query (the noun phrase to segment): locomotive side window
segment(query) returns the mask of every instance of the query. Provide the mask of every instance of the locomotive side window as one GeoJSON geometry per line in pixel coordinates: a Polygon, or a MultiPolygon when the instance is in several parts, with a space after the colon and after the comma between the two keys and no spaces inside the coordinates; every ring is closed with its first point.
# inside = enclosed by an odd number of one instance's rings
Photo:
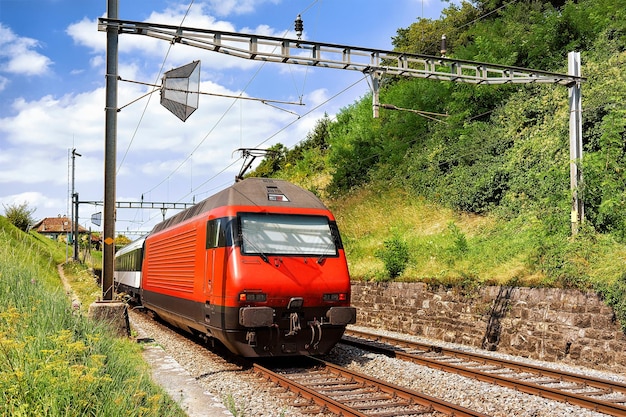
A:
{"type": "Polygon", "coordinates": [[[224,217],[222,218],[213,219],[207,222],[207,232],[206,247],[207,249],[230,246],[232,245],[232,224],[234,220],[233,218],[224,217]]]}
{"type": "Polygon", "coordinates": [[[337,240],[327,217],[319,216],[249,213],[240,213],[240,227],[242,254],[266,255],[270,254],[281,255],[316,256],[337,256],[337,240]]]}

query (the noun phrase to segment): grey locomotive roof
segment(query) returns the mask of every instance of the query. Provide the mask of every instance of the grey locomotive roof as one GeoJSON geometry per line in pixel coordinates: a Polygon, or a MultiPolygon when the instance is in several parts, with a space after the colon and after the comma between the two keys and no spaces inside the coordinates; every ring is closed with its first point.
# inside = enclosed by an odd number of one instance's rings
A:
{"type": "Polygon", "coordinates": [[[248,178],[242,180],[189,208],[156,225],[151,232],[154,233],[167,228],[215,208],[225,206],[252,206],[326,209],[325,205],[311,192],[303,189],[285,180],[261,178],[248,178]],[[287,201],[280,196],[286,197],[287,201]]]}

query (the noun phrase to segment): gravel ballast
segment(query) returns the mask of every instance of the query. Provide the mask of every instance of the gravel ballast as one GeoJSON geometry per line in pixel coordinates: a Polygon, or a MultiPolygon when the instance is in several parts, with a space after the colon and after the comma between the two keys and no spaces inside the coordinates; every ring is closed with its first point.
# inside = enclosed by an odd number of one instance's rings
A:
{"type": "MultiPolygon", "coordinates": [[[[376,354],[339,343],[325,359],[361,373],[440,398],[495,417],[556,417],[560,416],[601,417],[607,415],[582,408],[522,393],[509,389],[376,354]]],[[[255,373],[212,352],[205,346],[183,336],[141,313],[131,312],[130,319],[134,332],[138,329],[188,372],[192,383],[197,384],[210,395],[222,401],[228,409],[238,416],[272,417],[276,416],[311,417],[311,414],[303,414],[272,386],[258,377],[255,373]]],[[[482,354],[515,359],[544,366],[616,381],[626,382],[625,376],[588,369],[530,360],[422,338],[368,328],[353,326],[354,329],[401,338],[478,352],[482,354]]],[[[315,414],[313,417],[330,417],[334,414],[315,414]]]]}

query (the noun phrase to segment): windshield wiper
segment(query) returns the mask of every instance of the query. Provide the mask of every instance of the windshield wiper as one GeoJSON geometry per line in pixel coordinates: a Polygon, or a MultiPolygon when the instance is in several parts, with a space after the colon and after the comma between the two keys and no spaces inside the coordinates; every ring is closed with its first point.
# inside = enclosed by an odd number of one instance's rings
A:
{"type": "Polygon", "coordinates": [[[329,254],[325,252],[331,247],[335,245],[335,244],[334,240],[331,240],[331,241],[324,249],[322,253],[317,260],[317,264],[321,264],[325,257],[330,255],[329,254]]]}
{"type": "Polygon", "coordinates": [[[255,249],[264,262],[269,263],[269,258],[262,252],[258,246],[253,243],[255,242],[253,242],[244,235],[242,233],[242,238],[255,249]]]}

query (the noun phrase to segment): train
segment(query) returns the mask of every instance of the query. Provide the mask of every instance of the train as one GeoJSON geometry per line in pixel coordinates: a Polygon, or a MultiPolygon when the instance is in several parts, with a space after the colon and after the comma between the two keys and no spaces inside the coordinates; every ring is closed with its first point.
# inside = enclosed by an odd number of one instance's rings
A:
{"type": "Polygon", "coordinates": [[[156,225],[148,234],[117,251],[115,256],[114,283],[116,292],[135,301],[169,324],[212,342],[218,341],[235,354],[246,357],[261,357],[307,355],[325,355],[340,340],[347,325],[356,323],[356,308],[351,306],[350,277],[344,249],[335,217],[315,194],[285,180],[261,178],[246,178],[156,225]]]}

